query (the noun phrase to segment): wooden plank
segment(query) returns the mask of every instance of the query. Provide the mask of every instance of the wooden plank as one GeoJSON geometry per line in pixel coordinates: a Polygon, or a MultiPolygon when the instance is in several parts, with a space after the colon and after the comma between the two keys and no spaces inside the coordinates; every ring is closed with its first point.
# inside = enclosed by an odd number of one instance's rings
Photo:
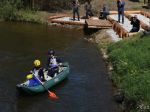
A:
{"type": "Polygon", "coordinates": [[[88,26],[88,28],[97,29],[107,29],[111,27],[104,27],[106,26],[101,27],[97,26],[88,26]]]}
{"type": "MultiPolygon", "coordinates": [[[[138,14],[142,12],[140,10],[132,11],[134,10],[130,11],[132,10],[128,11],[124,11],[125,13],[134,14],[138,14]]],[[[118,11],[109,11],[110,15],[114,14],[118,14],[118,11]]]]}
{"type": "Polygon", "coordinates": [[[67,18],[71,18],[69,17],[64,17],[68,19],[65,20],[64,18],[54,19],[51,20],[52,23],[59,23],[63,24],[76,25],[85,25],[85,21],[82,19],[79,20],[81,21],[76,21],[78,20],[74,21],[67,18]]]}
{"type": "Polygon", "coordinates": [[[108,28],[112,27],[112,25],[109,21],[105,20],[98,19],[94,20],[92,19],[88,19],[87,18],[86,23],[89,29],[90,28],[108,28]]]}
{"type": "Polygon", "coordinates": [[[129,33],[129,36],[137,35],[139,32],[132,32],[134,33],[129,33]]]}
{"type": "Polygon", "coordinates": [[[123,13],[134,14],[140,14],[142,12],[140,10],[136,10],[134,11],[126,11],[123,13]]]}
{"type": "Polygon", "coordinates": [[[55,19],[65,17],[70,17],[72,15],[68,14],[58,13],[59,14],[52,15],[47,18],[50,19],[55,19]]]}
{"type": "Polygon", "coordinates": [[[117,11],[109,11],[110,14],[117,14],[119,12],[117,11]]]}
{"type": "Polygon", "coordinates": [[[49,16],[48,19],[54,19],[58,18],[65,17],[65,15],[52,15],[54,16],[49,16]]]}

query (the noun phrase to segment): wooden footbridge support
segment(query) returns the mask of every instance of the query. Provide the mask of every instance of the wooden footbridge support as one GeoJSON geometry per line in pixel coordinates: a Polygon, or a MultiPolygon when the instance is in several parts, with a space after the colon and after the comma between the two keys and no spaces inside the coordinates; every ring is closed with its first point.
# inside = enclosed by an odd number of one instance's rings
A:
{"type": "Polygon", "coordinates": [[[120,25],[117,21],[113,19],[112,19],[109,15],[107,19],[112,23],[112,27],[114,31],[118,34],[120,38],[124,38],[129,36],[129,32],[120,25]]]}
{"type": "Polygon", "coordinates": [[[92,19],[87,19],[86,18],[85,23],[87,27],[87,28],[98,29],[102,29],[111,28],[112,26],[111,22],[110,21],[97,18],[90,18],[92,19]]]}
{"type": "Polygon", "coordinates": [[[141,11],[141,14],[148,18],[150,18],[150,13],[149,12],[141,11]]]}

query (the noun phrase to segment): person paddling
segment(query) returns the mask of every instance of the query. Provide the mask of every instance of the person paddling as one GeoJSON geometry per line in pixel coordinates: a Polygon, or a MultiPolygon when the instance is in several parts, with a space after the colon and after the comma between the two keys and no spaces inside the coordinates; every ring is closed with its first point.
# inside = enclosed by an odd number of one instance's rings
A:
{"type": "Polygon", "coordinates": [[[41,64],[40,59],[39,61],[38,59],[34,61],[34,66],[32,70],[30,71],[35,77],[39,79],[43,82],[45,81],[44,72],[44,70],[41,66],[41,64]]]}

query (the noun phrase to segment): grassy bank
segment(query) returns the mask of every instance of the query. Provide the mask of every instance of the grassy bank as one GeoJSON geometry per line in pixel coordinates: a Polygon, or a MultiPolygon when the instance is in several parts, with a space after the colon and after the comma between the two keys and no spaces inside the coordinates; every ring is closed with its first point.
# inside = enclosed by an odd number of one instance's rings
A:
{"type": "Polygon", "coordinates": [[[111,77],[114,82],[117,86],[117,88],[122,90],[124,92],[125,98],[125,102],[128,102],[129,105],[126,105],[131,112],[132,109],[132,112],[148,112],[150,109],[150,63],[150,45],[149,47],[150,40],[150,36],[146,36],[143,38],[135,37],[131,39],[127,40],[125,40],[115,43],[109,45],[107,49],[108,54],[109,56],[109,60],[112,64],[113,66],[112,77],[111,77]]]}
{"type": "Polygon", "coordinates": [[[15,10],[6,12],[0,15],[0,19],[2,20],[9,21],[16,21],[25,22],[40,23],[46,23],[47,21],[47,19],[50,14],[50,13],[43,11],[34,11],[27,9],[29,10],[17,10],[19,11],[15,10]]]}
{"type": "Polygon", "coordinates": [[[31,23],[46,23],[47,21],[47,19],[50,14],[50,13],[42,11],[37,11],[25,10],[21,10],[17,12],[17,16],[15,20],[16,21],[33,22],[31,23]]]}

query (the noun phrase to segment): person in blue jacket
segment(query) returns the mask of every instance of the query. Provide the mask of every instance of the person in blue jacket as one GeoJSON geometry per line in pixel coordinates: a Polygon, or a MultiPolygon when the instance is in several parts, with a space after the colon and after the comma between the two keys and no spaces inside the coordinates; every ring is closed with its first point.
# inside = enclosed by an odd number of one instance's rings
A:
{"type": "Polygon", "coordinates": [[[120,24],[120,16],[122,16],[122,24],[124,24],[124,8],[125,4],[124,0],[117,0],[117,4],[118,12],[118,21],[120,24]]]}
{"type": "Polygon", "coordinates": [[[40,85],[40,81],[39,83],[38,79],[36,79],[36,78],[33,74],[29,74],[25,77],[27,78],[27,82],[26,83],[28,87],[36,86],[40,85]]]}

